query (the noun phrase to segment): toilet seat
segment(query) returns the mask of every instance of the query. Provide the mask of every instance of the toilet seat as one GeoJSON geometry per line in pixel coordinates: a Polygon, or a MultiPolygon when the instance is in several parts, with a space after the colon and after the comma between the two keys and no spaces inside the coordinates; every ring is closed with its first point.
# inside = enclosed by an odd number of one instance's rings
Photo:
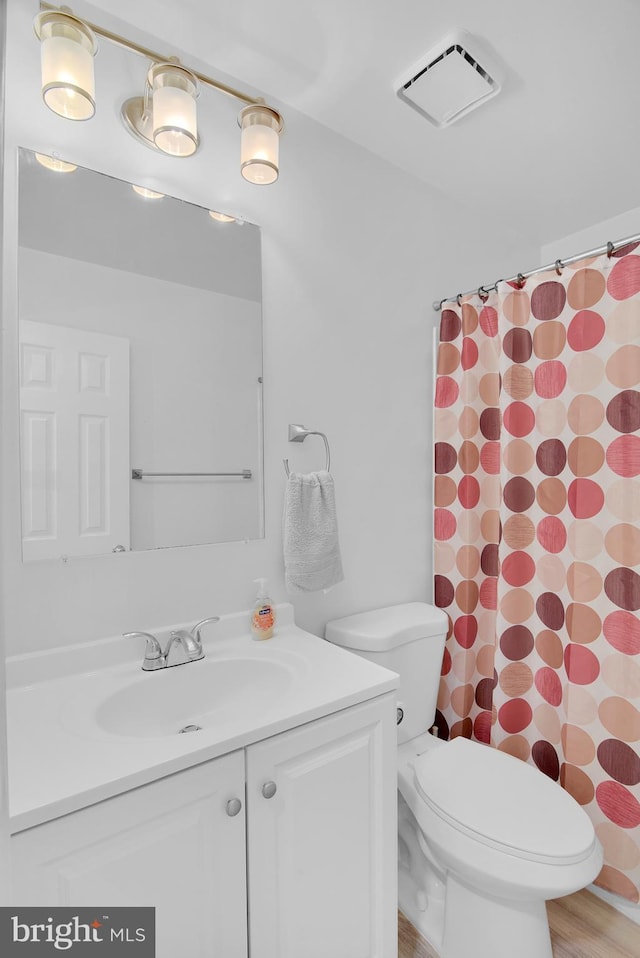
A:
{"type": "Polygon", "coordinates": [[[590,819],[574,799],[556,783],[535,768],[499,750],[459,737],[442,748],[426,751],[414,759],[414,782],[420,798],[437,817],[458,831],[484,845],[512,856],[532,862],[569,865],[585,861],[594,851],[595,836],[590,819]]]}

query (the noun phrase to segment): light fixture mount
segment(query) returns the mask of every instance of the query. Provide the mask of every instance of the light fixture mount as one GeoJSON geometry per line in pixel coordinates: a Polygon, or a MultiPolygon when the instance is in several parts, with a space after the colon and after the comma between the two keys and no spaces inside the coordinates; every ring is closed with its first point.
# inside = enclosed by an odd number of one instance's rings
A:
{"type": "Polygon", "coordinates": [[[42,40],[44,27],[49,24],[66,24],[85,36],[90,44],[92,54],[96,53],[98,48],[96,39],[94,33],[84,21],[75,16],[66,8],[61,8],[57,9],[43,5],[43,9],[34,19],[34,31],[38,39],[42,40]]]}
{"type": "Polygon", "coordinates": [[[145,107],[144,96],[128,98],[121,107],[121,116],[127,131],[140,142],[157,152],[159,151],[152,138],[152,119],[150,110],[145,107]]]}

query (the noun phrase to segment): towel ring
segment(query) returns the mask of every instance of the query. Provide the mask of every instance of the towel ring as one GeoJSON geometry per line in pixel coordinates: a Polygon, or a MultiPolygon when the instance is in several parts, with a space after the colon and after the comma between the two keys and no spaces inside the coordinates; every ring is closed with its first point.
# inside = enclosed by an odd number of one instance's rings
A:
{"type": "MultiPolygon", "coordinates": [[[[330,450],[328,440],[325,434],[321,432],[313,430],[307,430],[304,426],[295,424],[289,424],[288,433],[288,442],[302,442],[310,435],[316,435],[321,437],[324,441],[326,453],[326,471],[330,471],[330,450]]],[[[287,477],[289,477],[290,473],[288,459],[282,459],[287,477]]]]}

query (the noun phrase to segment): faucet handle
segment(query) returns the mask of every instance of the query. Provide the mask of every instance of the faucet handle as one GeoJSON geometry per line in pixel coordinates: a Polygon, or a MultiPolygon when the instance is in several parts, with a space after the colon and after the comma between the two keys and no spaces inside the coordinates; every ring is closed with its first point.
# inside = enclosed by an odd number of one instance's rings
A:
{"type": "Polygon", "coordinates": [[[143,670],[153,670],[164,667],[165,663],[165,658],[160,645],[156,637],[151,634],[146,632],[135,631],[122,634],[124,638],[143,637],[146,639],[146,643],[145,654],[142,667],[143,670]]]}
{"type": "Polygon", "coordinates": [[[200,634],[200,628],[206,624],[218,622],[221,618],[218,616],[212,616],[204,619],[199,622],[195,625],[191,631],[193,636],[200,645],[202,641],[200,634]]]}

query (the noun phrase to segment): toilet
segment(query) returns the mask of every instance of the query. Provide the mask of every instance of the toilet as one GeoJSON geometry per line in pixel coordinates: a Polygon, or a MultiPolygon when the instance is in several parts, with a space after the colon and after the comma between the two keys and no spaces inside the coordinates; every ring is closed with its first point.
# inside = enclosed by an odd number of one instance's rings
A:
{"type": "Polygon", "coordinates": [[[544,901],[572,893],[591,883],[602,867],[602,851],[589,816],[567,792],[538,769],[495,748],[459,737],[447,743],[426,731],[433,726],[448,618],[444,611],[417,601],[332,620],[326,625],[325,639],[400,674],[398,726],[398,907],[443,958],[553,958],[544,901]]]}

